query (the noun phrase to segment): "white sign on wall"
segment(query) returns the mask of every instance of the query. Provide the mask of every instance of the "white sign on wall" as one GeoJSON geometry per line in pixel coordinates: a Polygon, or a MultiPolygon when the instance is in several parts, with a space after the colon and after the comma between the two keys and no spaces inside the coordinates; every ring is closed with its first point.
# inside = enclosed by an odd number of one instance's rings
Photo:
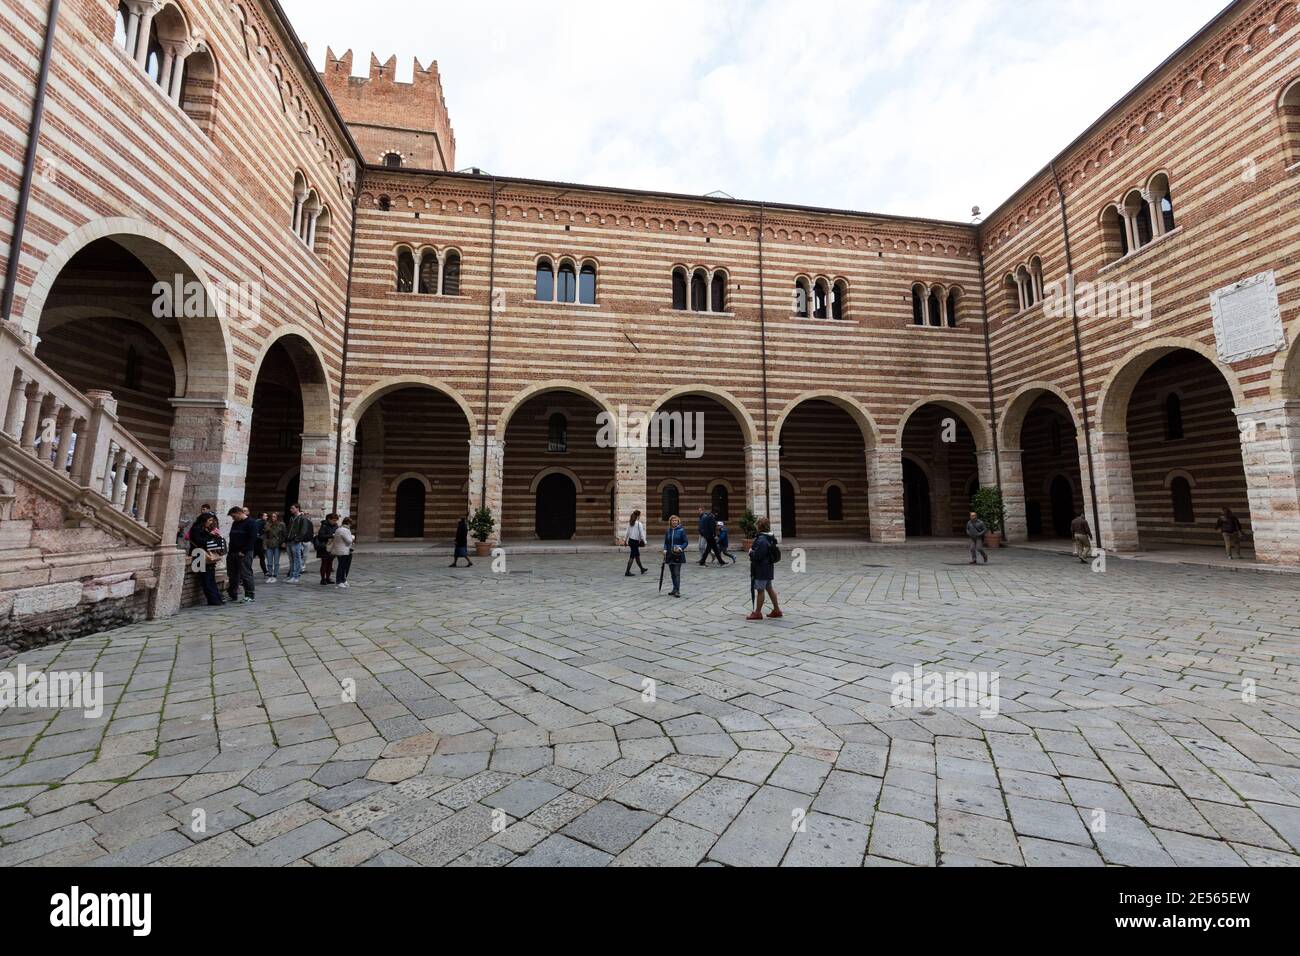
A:
{"type": "Polygon", "coordinates": [[[1249,358],[1276,353],[1287,345],[1276,287],[1275,272],[1268,271],[1214,292],[1210,298],[1219,357],[1226,364],[1249,358]]]}

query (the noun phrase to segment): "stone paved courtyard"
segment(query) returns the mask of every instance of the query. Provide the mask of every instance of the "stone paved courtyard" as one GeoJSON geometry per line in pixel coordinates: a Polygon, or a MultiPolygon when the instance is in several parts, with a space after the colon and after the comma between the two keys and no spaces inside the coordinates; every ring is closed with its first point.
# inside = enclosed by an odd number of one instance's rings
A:
{"type": "Polygon", "coordinates": [[[21,655],[5,665],[104,673],[108,705],[98,720],[73,711],[11,709],[0,713],[0,865],[984,865],[1294,865],[1300,861],[1300,577],[1115,561],[1100,575],[1059,554],[1001,551],[989,567],[968,568],[961,546],[809,552],[806,575],[780,569],[786,620],[747,624],[747,571],[687,568],[683,601],[657,595],[657,573],[626,580],[618,554],[517,555],[508,574],[447,569],[445,558],[359,557],[350,591],[308,584],[259,586],[257,605],[201,610],[21,655]],[[891,707],[891,677],[920,663],[928,670],[997,673],[1000,710],[891,707]]]}

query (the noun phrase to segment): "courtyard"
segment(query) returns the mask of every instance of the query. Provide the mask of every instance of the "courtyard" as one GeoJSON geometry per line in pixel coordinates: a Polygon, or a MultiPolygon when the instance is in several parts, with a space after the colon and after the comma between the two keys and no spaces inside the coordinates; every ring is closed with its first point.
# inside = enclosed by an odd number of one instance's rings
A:
{"type": "Polygon", "coordinates": [[[349,589],[259,584],[256,604],[205,609],[33,651],[4,662],[5,669],[103,673],[104,712],[15,707],[0,712],[0,865],[281,865],[1176,866],[1300,864],[1300,579],[1293,575],[1111,559],[1102,574],[1050,550],[1004,549],[987,566],[969,567],[961,544],[880,548],[809,548],[805,573],[792,573],[790,548],[777,576],[786,618],[748,624],[747,568],[686,568],[681,601],[657,592],[658,569],[629,580],[619,553],[507,554],[504,574],[485,559],[453,572],[442,555],[359,555],[349,589]],[[995,676],[996,707],[897,705],[893,682],[919,666],[926,672],[995,676]]]}

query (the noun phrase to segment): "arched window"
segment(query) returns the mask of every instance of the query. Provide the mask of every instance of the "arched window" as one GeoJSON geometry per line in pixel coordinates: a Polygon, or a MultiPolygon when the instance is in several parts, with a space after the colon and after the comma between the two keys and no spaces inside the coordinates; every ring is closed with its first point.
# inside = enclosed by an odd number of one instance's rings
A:
{"type": "Polygon", "coordinates": [[[1180,440],[1184,438],[1184,424],[1181,397],[1175,393],[1170,393],[1165,400],[1166,440],[1180,440]]]}
{"type": "Polygon", "coordinates": [[[1148,188],[1148,194],[1153,214],[1153,222],[1157,236],[1162,236],[1174,230],[1176,226],[1174,214],[1174,207],[1168,177],[1162,173],[1153,177],[1148,188]]]}
{"type": "Polygon", "coordinates": [[[1030,278],[1034,305],[1042,300],[1044,281],[1042,261],[1040,257],[1034,256],[1030,262],[1030,278]]]}
{"type": "Polygon", "coordinates": [[[941,327],[943,323],[940,302],[937,291],[931,290],[928,300],[928,306],[929,324],[934,327],[941,327]]]}
{"type": "Polygon", "coordinates": [[[708,286],[707,273],[702,269],[698,269],[693,273],[691,285],[691,310],[698,312],[703,312],[707,310],[707,300],[708,286]]]}
{"type": "Polygon", "coordinates": [[[1111,204],[1102,214],[1102,224],[1103,244],[1107,259],[1112,261],[1127,255],[1130,250],[1128,227],[1126,219],[1117,206],[1111,204]]]}
{"type": "Polygon", "coordinates": [[[954,289],[949,291],[946,301],[946,319],[948,328],[957,328],[958,307],[960,294],[958,290],[954,289]]]}
{"type": "Polygon", "coordinates": [[[664,486],[661,493],[661,519],[666,522],[673,516],[679,514],[679,488],[671,483],[664,486]]]}
{"type": "Polygon", "coordinates": [[[555,274],[553,265],[549,259],[543,258],[538,261],[536,271],[535,297],[538,302],[553,302],[555,298],[555,274]]]}
{"type": "Polygon", "coordinates": [[[560,413],[555,413],[550,416],[548,423],[548,444],[547,449],[548,453],[559,454],[568,453],[568,424],[566,416],[560,413]]]}
{"type": "Polygon", "coordinates": [[[199,46],[183,59],[179,77],[172,77],[176,84],[169,92],[172,99],[204,132],[210,135],[215,127],[216,115],[217,70],[215,61],[210,50],[205,46],[199,46]]]}
{"type": "Polygon", "coordinates": [[[1169,487],[1175,524],[1195,524],[1195,515],[1191,484],[1186,478],[1180,475],[1173,478],[1169,487]]]}
{"type": "Polygon", "coordinates": [[[151,24],[146,58],[145,71],[152,81],[159,85],[163,84],[163,68],[164,52],[158,37],[156,17],[151,24]]]}
{"type": "Polygon", "coordinates": [[[810,285],[807,279],[799,278],[796,282],[794,293],[794,311],[796,316],[802,318],[808,318],[810,314],[811,292],[810,285]]]}
{"type": "Polygon", "coordinates": [[[713,512],[718,519],[724,521],[729,520],[729,492],[727,487],[722,484],[718,484],[713,488],[711,498],[711,507],[713,512]]]}
{"type": "Polygon", "coordinates": [[[592,305],[596,304],[596,266],[590,262],[585,262],[581,267],[579,279],[578,301],[582,304],[592,305]]]}
{"type": "Polygon", "coordinates": [[[387,212],[391,210],[391,198],[387,195],[381,195],[378,200],[379,209],[384,212],[387,212]]]}
{"type": "Polygon", "coordinates": [[[442,288],[441,294],[445,296],[459,296],[461,292],[461,258],[460,253],[454,250],[449,250],[444,258],[442,288]]]}
{"type": "Polygon", "coordinates": [[[1015,315],[1021,311],[1021,301],[1019,285],[1013,275],[1008,274],[1003,283],[1003,290],[1006,302],[1006,307],[1010,314],[1015,315]]]}
{"type": "Polygon", "coordinates": [[[291,228],[296,234],[300,234],[303,210],[309,191],[306,179],[301,172],[296,172],[294,180],[293,211],[291,222],[291,228]]]}
{"type": "Polygon", "coordinates": [[[726,312],[727,277],[726,273],[720,270],[713,274],[711,285],[711,310],[716,313],[726,312]]]}
{"type": "Polygon", "coordinates": [[[396,291],[400,293],[409,293],[413,291],[415,279],[415,262],[413,254],[410,249],[403,248],[398,251],[397,262],[397,270],[396,291]]]}
{"type": "Polygon", "coordinates": [[[1150,207],[1140,191],[1133,190],[1125,200],[1124,209],[1125,216],[1128,221],[1129,233],[1129,247],[1135,251],[1142,248],[1151,242],[1154,236],[1150,207]]]}
{"type": "Polygon", "coordinates": [[[679,311],[686,311],[688,303],[688,283],[687,274],[685,268],[677,267],[672,274],[672,309],[679,311]]]}
{"type": "Polygon", "coordinates": [[[813,312],[813,318],[825,319],[829,317],[829,287],[825,280],[819,279],[814,283],[813,312]]]}
{"type": "Polygon", "coordinates": [[[842,489],[836,485],[830,485],[826,491],[827,520],[833,522],[842,522],[844,518],[844,506],[842,489]]]}
{"type": "Polygon", "coordinates": [[[1287,89],[1278,103],[1287,165],[1293,165],[1300,162],[1300,81],[1295,81],[1287,89]]]}
{"type": "Polygon", "coordinates": [[[924,288],[919,284],[912,287],[912,295],[913,324],[917,326],[922,326],[926,325],[924,310],[924,288]]]}
{"type": "Polygon", "coordinates": [[[383,158],[383,165],[388,168],[400,168],[403,164],[402,156],[398,153],[394,152],[387,152],[383,158]]]}
{"type": "Polygon", "coordinates": [[[832,290],[832,319],[840,321],[844,320],[847,297],[847,282],[840,280],[834,283],[832,290]]]}
{"type": "Polygon", "coordinates": [[[429,295],[434,295],[438,293],[439,260],[435,250],[425,250],[420,257],[418,290],[420,294],[429,295]]]}
{"type": "Polygon", "coordinates": [[[577,279],[575,267],[571,261],[566,260],[561,263],[557,275],[557,290],[556,301],[571,304],[576,302],[577,296],[577,279]]]}
{"type": "Polygon", "coordinates": [[[324,257],[328,252],[330,233],[332,222],[330,213],[328,208],[322,206],[316,220],[314,231],[314,239],[313,248],[317,255],[324,257]]]}
{"type": "Polygon", "coordinates": [[[119,2],[115,19],[113,44],[124,51],[131,52],[127,48],[131,11],[125,2],[119,2]]]}
{"type": "Polygon", "coordinates": [[[1036,303],[1034,282],[1031,274],[1026,267],[1022,266],[1016,271],[1016,282],[1019,290],[1021,311],[1032,308],[1036,303]]]}

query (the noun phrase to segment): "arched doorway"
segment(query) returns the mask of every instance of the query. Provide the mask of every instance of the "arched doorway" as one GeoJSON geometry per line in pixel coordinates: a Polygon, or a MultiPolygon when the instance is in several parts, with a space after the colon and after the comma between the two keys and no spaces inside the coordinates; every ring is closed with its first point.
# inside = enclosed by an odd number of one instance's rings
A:
{"type": "Polygon", "coordinates": [[[535,532],[538,539],[544,541],[572,540],[577,530],[577,487],[567,474],[557,472],[544,476],[537,487],[535,505],[535,532]]]}
{"type": "Polygon", "coordinates": [[[962,536],[971,510],[972,484],[978,489],[980,475],[977,438],[972,427],[981,427],[978,442],[987,441],[985,431],[974,412],[955,403],[945,404],[938,400],[919,405],[907,418],[901,435],[905,461],[910,460],[924,476],[928,497],[923,510],[920,499],[922,484],[914,475],[909,487],[905,463],[905,491],[911,487],[911,510],[905,509],[905,525],[909,520],[917,535],[931,534],[939,537],[962,536]],[[929,516],[929,532],[921,531],[920,519],[929,516]]]}
{"type": "MultiPolygon", "coordinates": [[[[821,398],[806,399],[791,410],[780,424],[779,437],[781,467],[799,480],[792,506],[800,513],[802,533],[811,538],[862,538],[871,536],[871,523],[866,459],[867,439],[863,426],[855,416],[865,416],[858,410],[853,414],[837,401],[821,398]]],[[[791,535],[789,514],[783,499],[782,518],[785,534],[791,535]]]]}
{"type": "Polygon", "coordinates": [[[782,475],[780,485],[782,528],[784,537],[791,538],[798,536],[797,497],[793,483],[786,477],[782,475]]]}
{"type": "Polygon", "coordinates": [[[1057,475],[1052,481],[1050,487],[1050,496],[1052,515],[1052,528],[1056,538],[1067,538],[1071,536],[1070,528],[1074,517],[1077,513],[1074,489],[1069,480],[1062,475],[1057,475]]]}
{"type": "Polygon", "coordinates": [[[930,537],[933,533],[931,502],[931,492],[929,480],[923,469],[914,461],[906,457],[903,462],[904,505],[905,527],[907,537],[930,537]]]}
{"type": "Polygon", "coordinates": [[[409,477],[398,485],[395,496],[394,537],[398,539],[423,539],[425,535],[426,488],[424,482],[416,477],[409,477]]]}

